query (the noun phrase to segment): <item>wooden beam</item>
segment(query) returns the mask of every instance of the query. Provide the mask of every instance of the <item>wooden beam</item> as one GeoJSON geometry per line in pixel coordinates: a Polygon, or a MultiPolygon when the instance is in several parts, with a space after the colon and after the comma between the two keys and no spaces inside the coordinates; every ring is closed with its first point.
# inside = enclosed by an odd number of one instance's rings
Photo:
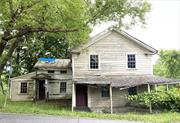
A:
{"type": "Polygon", "coordinates": [[[112,93],[112,86],[110,84],[110,103],[111,111],[111,115],[113,112],[113,106],[112,93]]]}
{"type": "Polygon", "coordinates": [[[169,88],[169,85],[167,83],[166,85],[166,89],[168,92],[169,88]]]}
{"type": "MultiPolygon", "coordinates": [[[[152,104],[150,103],[149,106],[149,110],[151,114],[152,112],[152,104]]],[[[148,83],[148,93],[152,92],[151,91],[150,89],[150,85],[148,83]]]]}

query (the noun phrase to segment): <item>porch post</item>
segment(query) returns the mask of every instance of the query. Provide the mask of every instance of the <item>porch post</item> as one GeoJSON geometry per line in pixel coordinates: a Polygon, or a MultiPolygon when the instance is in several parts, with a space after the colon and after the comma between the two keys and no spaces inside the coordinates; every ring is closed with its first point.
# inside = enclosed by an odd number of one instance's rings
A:
{"type": "Polygon", "coordinates": [[[36,101],[36,80],[33,80],[33,101],[36,101]]]}
{"type": "Polygon", "coordinates": [[[157,84],[155,84],[155,91],[157,91],[157,84]]]}
{"type": "MultiPolygon", "coordinates": [[[[152,112],[152,104],[150,103],[149,106],[149,110],[151,114],[152,112]]],[[[152,92],[151,91],[150,89],[150,85],[148,83],[148,93],[152,92]]]]}
{"type": "Polygon", "coordinates": [[[112,86],[110,84],[110,101],[111,111],[111,115],[113,112],[113,107],[112,94],[112,86]]]}
{"type": "Polygon", "coordinates": [[[72,113],[74,110],[75,105],[76,107],[76,95],[75,84],[73,80],[72,85],[72,113]]]}
{"type": "Polygon", "coordinates": [[[166,89],[168,92],[169,88],[169,85],[167,83],[166,85],[166,89]]]}
{"type": "Polygon", "coordinates": [[[48,98],[48,81],[49,80],[45,79],[45,99],[47,102],[48,98]]]}

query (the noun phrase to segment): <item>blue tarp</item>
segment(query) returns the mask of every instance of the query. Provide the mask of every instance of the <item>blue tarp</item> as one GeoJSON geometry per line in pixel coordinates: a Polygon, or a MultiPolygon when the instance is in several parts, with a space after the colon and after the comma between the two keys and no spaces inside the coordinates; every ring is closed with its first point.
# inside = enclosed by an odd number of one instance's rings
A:
{"type": "Polygon", "coordinates": [[[51,62],[55,62],[55,58],[46,58],[43,57],[38,59],[40,61],[51,62]]]}

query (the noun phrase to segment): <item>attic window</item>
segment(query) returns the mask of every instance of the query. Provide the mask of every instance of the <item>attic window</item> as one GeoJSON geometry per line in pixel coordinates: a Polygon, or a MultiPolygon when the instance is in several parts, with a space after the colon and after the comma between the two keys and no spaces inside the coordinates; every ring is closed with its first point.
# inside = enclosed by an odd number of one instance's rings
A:
{"type": "Polygon", "coordinates": [[[62,74],[66,74],[67,72],[67,70],[61,70],[60,73],[62,74]]]}
{"type": "Polygon", "coordinates": [[[134,54],[128,54],[127,57],[128,62],[127,65],[128,63],[128,68],[136,68],[136,55],[134,54]]]}
{"type": "Polygon", "coordinates": [[[98,69],[99,67],[99,62],[98,55],[90,55],[90,69],[98,69]]]}
{"type": "Polygon", "coordinates": [[[48,70],[48,73],[54,73],[54,70],[48,70]]]}

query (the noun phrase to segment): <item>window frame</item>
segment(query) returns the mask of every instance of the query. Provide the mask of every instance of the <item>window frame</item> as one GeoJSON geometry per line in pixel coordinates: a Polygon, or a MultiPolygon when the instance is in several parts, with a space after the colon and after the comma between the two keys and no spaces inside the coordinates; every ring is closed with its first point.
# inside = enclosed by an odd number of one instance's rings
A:
{"type": "Polygon", "coordinates": [[[137,86],[132,87],[128,88],[128,95],[137,95],[138,92],[138,89],[137,86]],[[132,89],[134,91],[135,90],[135,92],[130,92],[130,89],[132,89]],[[133,89],[134,89],[134,90],[133,89]]]}
{"type": "Polygon", "coordinates": [[[19,94],[28,94],[28,82],[20,82],[19,89],[19,94]],[[21,84],[24,84],[22,83],[26,83],[26,92],[22,92],[22,90],[21,92],[22,88],[21,84]]]}
{"type": "Polygon", "coordinates": [[[137,53],[135,52],[129,52],[127,53],[126,54],[126,68],[129,69],[137,69],[137,53]],[[128,55],[135,55],[135,68],[129,68],[128,65],[128,55]]]}
{"type": "Polygon", "coordinates": [[[67,82],[60,82],[60,88],[60,93],[67,93],[67,82]],[[65,83],[65,87],[62,87],[61,83],[62,84],[63,83],[65,83]],[[65,89],[65,91],[63,90],[62,92],[62,89],[65,89]]]}
{"type": "Polygon", "coordinates": [[[104,98],[109,98],[110,96],[110,91],[108,87],[106,87],[102,86],[101,89],[101,97],[104,98]],[[108,89],[106,91],[102,89],[108,89]],[[104,92],[104,93],[103,94],[103,92],[104,92]]]}
{"type": "Polygon", "coordinates": [[[100,55],[96,53],[92,53],[94,54],[89,54],[89,70],[95,71],[93,70],[97,71],[95,70],[100,70],[100,55]],[[91,56],[93,55],[97,55],[98,57],[98,68],[97,69],[91,68],[91,56]]]}

